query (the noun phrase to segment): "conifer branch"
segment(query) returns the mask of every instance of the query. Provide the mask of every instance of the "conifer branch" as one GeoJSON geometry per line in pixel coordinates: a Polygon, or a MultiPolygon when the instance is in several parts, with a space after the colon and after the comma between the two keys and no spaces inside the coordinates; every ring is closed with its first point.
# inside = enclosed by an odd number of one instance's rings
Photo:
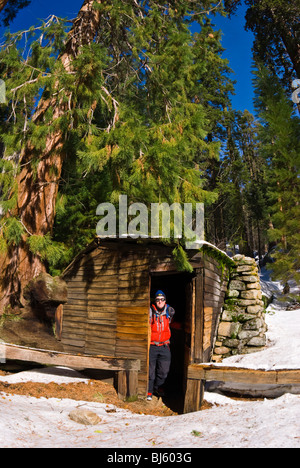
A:
{"type": "Polygon", "coordinates": [[[27,85],[29,85],[37,82],[40,78],[39,76],[38,78],[34,78],[36,79],[29,80],[16,87],[11,89],[11,92],[15,93],[17,91],[23,87],[27,85]]]}
{"type": "MultiPolygon", "coordinates": [[[[224,1],[220,0],[217,5],[216,4],[213,8],[206,10],[204,10],[200,12],[195,12],[187,13],[187,16],[193,17],[201,15],[208,15],[214,11],[219,10],[223,3],[223,2],[224,1]]],[[[192,3],[197,3],[197,0],[194,1],[192,0],[191,4],[192,3]]]]}
{"type": "MultiPolygon", "coordinates": [[[[115,113],[114,111],[114,114],[113,119],[112,128],[116,128],[115,127],[116,122],[119,120],[119,114],[118,112],[119,104],[118,102],[104,86],[101,87],[101,88],[112,101],[115,113]]],[[[108,132],[111,126],[109,125],[107,130],[108,132]]],[[[103,99],[107,104],[108,105],[107,101],[101,96],[103,99]]]]}
{"type": "Polygon", "coordinates": [[[25,230],[30,236],[34,236],[33,235],[27,228],[21,219],[18,220],[25,230]]]}

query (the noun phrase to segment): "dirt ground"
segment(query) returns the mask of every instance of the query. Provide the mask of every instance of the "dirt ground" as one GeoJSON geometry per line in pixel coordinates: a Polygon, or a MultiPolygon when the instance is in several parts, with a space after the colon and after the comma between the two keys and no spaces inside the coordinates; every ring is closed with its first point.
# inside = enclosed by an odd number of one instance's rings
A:
{"type": "MultiPolygon", "coordinates": [[[[139,398],[134,401],[123,401],[119,399],[113,385],[99,380],[91,379],[86,383],[82,382],[65,384],[67,383],[58,384],[54,382],[47,383],[27,382],[10,384],[12,383],[0,382],[0,393],[24,395],[38,398],[42,397],[63,399],[67,398],[72,399],[77,401],[81,400],[86,401],[100,402],[108,405],[107,411],[116,411],[110,406],[127,409],[134,413],[141,414],[155,415],[163,417],[168,416],[173,416],[179,414],[168,406],[168,401],[161,398],[153,397],[153,401],[149,402],[144,398],[139,398]]],[[[208,409],[211,405],[204,401],[202,409],[208,409]]],[[[0,370],[0,375],[5,375],[8,373],[0,370]]]]}
{"type": "MultiPolygon", "coordinates": [[[[117,393],[112,383],[94,378],[86,375],[89,380],[88,384],[82,382],[63,384],[58,384],[54,382],[48,383],[40,383],[30,382],[11,384],[4,382],[0,382],[0,392],[4,392],[7,394],[17,394],[35,397],[55,398],[102,402],[107,404],[126,409],[139,414],[148,414],[162,416],[172,416],[180,413],[182,405],[176,395],[172,395],[165,399],[153,397],[153,401],[149,402],[144,398],[140,398],[135,401],[123,401],[118,398],[117,393]]],[[[5,342],[29,347],[46,349],[56,351],[64,351],[62,345],[55,337],[52,329],[49,323],[39,320],[30,310],[22,309],[19,315],[9,317],[0,325],[0,339],[5,342]]],[[[27,370],[26,363],[14,363],[14,368],[13,372],[27,370]]],[[[0,367],[0,375],[6,375],[7,367],[0,367]]],[[[207,409],[209,407],[208,403],[204,402],[203,409],[207,409]]]]}
{"type": "Polygon", "coordinates": [[[3,342],[29,347],[47,349],[55,351],[63,351],[63,347],[60,342],[56,339],[53,329],[53,325],[50,320],[43,320],[39,317],[31,310],[27,307],[13,313],[0,316],[0,338],[3,342]]]}

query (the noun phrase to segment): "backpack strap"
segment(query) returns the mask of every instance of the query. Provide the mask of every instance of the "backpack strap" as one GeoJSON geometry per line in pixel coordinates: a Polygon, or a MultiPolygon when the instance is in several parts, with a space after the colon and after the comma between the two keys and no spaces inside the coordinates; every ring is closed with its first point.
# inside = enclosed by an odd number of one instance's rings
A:
{"type": "MultiPolygon", "coordinates": [[[[158,316],[162,315],[166,315],[166,316],[169,320],[171,317],[169,311],[170,306],[167,303],[164,311],[160,313],[156,308],[154,304],[151,304],[150,309],[150,321],[152,318],[153,314],[158,316]]],[[[172,307],[171,309],[173,310],[172,307]]]]}

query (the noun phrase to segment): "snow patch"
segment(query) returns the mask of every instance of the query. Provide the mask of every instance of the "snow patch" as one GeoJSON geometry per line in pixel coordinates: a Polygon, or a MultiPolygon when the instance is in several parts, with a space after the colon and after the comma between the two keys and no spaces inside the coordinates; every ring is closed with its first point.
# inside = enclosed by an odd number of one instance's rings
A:
{"type": "MultiPolygon", "coordinates": [[[[170,448],[177,450],[184,448],[300,448],[300,395],[292,393],[292,389],[286,389],[291,391],[275,399],[265,399],[261,401],[245,401],[235,400],[214,392],[205,392],[204,398],[213,405],[210,409],[182,415],[167,417],[134,414],[129,411],[118,408],[116,412],[106,412],[106,405],[101,403],[52,398],[38,398],[0,393],[0,443],[2,447],[17,448],[21,447],[42,448],[54,447],[145,448],[157,449],[162,448],[170,448]],[[94,426],[83,426],[71,420],[68,416],[70,412],[79,407],[92,411],[102,418],[100,423],[94,426]]],[[[279,368],[300,368],[300,310],[287,311],[270,306],[266,316],[268,345],[265,350],[253,354],[231,357],[224,360],[222,365],[233,365],[252,368],[274,369],[279,368]]],[[[88,381],[78,372],[67,368],[57,367],[29,371],[7,376],[0,376],[0,380],[12,383],[31,381],[38,382],[52,382],[63,383],[88,381]]]]}

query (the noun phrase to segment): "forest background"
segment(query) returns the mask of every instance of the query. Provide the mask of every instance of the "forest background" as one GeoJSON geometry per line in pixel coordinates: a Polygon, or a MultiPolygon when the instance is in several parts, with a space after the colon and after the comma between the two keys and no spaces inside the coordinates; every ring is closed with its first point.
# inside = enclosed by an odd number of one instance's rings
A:
{"type": "MultiPolygon", "coordinates": [[[[39,273],[47,270],[53,275],[59,275],[77,253],[94,238],[97,224],[96,207],[105,200],[117,205],[120,194],[127,194],[129,202],[141,202],[147,205],[157,202],[204,203],[206,240],[223,249],[237,245],[242,254],[261,257],[274,247],[276,262],[272,265],[273,275],[286,283],[291,278],[299,280],[300,258],[299,168],[300,164],[300,105],[292,101],[292,82],[300,76],[300,8],[298,0],[259,0],[192,1],[84,0],[76,18],[61,19],[54,14],[22,32],[5,34],[0,51],[0,76],[6,87],[6,102],[0,105],[0,188],[1,192],[0,255],[1,273],[0,302],[2,308],[22,306],[24,286],[39,273]],[[232,104],[235,82],[222,46],[222,31],[215,26],[215,15],[234,15],[242,6],[246,7],[245,26],[254,36],[253,61],[254,112],[236,110],[232,104]]],[[[30,5],[30,0],[0,0],[0,19],[6,27],[30,5]]],[[[187,267],[182,242],[177,240],[176,257],[182,270],[187,267]]]]}

